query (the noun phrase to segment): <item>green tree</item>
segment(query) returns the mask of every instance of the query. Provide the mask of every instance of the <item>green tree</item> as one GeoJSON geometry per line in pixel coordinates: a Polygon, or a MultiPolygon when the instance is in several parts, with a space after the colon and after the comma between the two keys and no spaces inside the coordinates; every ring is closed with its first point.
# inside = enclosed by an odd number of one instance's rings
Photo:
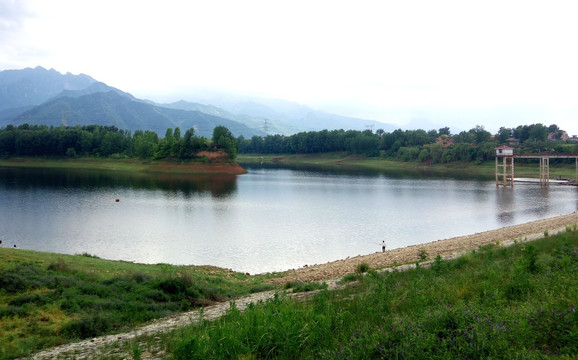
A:
{"type": "Polygon", "coordinates": [[[476,144],[480,144],[484,142],[489,141],[491,137],[491,133],[485,130],[484,126],[478,125],[477,124],[474,128],[469,131],[472,135],[473,141],[476,144]]]}
{"type": "Polygon", "coordinates": [[[537,141],[546,141],[548,138],[548,128],[542,124],[533,124],[529,132],[529,139],[537,141]]]}
{"type": "Polygon", "coordinates": [[[509,128],[504,127],[500,127],[500,128],[497,135],[497,139],[500,144],[504,144],[507,143],[508,139],[512,136],[513,130],[509,128]]]}
{"type": "Polygon", "coordinates": [[[161,159],[165,158],[170,157],[175,141],[173,134],[173,128],[168,128],[165,134],[164,138],[159,140],[157,148],[154,154],[154,159],[161,159]]]}
{"type": "Polygon", "coordinates": [[[442,160],[442,156],[444,151],[443,149],[443,145],[439,143],[434,143],[436,144],[431,144],[429,147],[429,152],[433,163],[440,163],[442,160]]]}
{"type": "Polygon", "coordinates": [[[128,149],[128,142],[123,133],[117,132],[107,132],[104,136],[100,147],[100,151],[101,155],[108,156],[115,154],[120,154],[124,152],[128,149]]]}
{"type": "Polygon", "coordinates": [[[448,127],[443,127],[438,130],[439,135],[446,135],[450,136],[451,135],[450,130],[450,128],[448,127]]]}
{"type": "Polygon", "coordinates": [[[235,159],[237,155],[238,151],[238,144],[237,140],[230,131],[229,129],[223,126],[216,126],[213,130],[213,138],[212,136],[213,145],[221,149],[227,153],[231,159],[235,159]]]}
{"type": "Polygon", "coordinates": [[[134,147],[135,155],[143,159],[151,159],[154,155],[157,150],[158,140],[159,142],[158,135],[154,132],[146,130],[142,135],[135,132],[135,136],[133,138],[134,147]]]}

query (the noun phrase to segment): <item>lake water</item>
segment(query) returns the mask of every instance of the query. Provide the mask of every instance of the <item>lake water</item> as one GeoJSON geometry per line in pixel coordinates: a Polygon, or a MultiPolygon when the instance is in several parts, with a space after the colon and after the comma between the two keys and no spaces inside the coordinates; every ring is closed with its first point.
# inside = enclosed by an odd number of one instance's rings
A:
{"type": "Polygon", "coordinates": [[[213,265],[244,272],[256,273],[285,270],[380,251],[384,239],[389,249],[469,234],[573,212],[578,210],[578,188],[566,186],[517,185],[513,188],[497,188],[493,179],[437,177],[421,173],[388,173],[353,171],[326,171],[304,169],[248,167],[249,173],[236,177],[219,177],[137,176],[103,172],[0,168],[0,238],[2,246],[70,254],[88,253],[102,258],[147,263],[213,265]]]}

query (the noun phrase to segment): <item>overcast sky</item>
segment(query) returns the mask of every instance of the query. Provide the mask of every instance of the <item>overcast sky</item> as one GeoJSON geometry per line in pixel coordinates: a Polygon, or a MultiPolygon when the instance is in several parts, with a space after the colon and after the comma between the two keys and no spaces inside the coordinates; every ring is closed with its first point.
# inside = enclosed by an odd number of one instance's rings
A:
{"type": "Polygon", "coordinates": [[[480,124],[491,130],[531,123],[556,124],[571,134],[578,134],[578,1],[487,1],[410,1],[242,0],[163,1],[128,0],[0,0],[0,70],[40,66],[62,72],[83,73],[139,97],[159,101],[186,99],[186,88],[211,88],[246,94],[287,99],[319,109],[400,125],[415,121],[466,130],[480,124]]]}

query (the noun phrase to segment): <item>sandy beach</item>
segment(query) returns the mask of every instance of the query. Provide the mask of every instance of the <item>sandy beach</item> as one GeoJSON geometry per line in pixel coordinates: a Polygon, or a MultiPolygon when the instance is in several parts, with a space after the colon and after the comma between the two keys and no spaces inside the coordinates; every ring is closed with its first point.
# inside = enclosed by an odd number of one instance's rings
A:
{"type": "Polygon", "coordinates": [[[567,225],[571,227],[578,223],[578,211],[574,213],[484,232],[475,234],[445,239],[419,245],[415,245],[367,255],[359,256],[318,265],[309,266],[287,271],[287,275],[281,278],[271,279],[272,283],[285,283],[291,281],[319,281],[339,277],[354,272],[358,264],[367,263],[371,269],[390,267],[396,263],[401,264],[412,263],[420,260],[418,254],[421,249],[425,249],[428,255],[428,259],[432,259],[439,255],[443,257],[453,256],[489,244],[507,245],[517,241],[533,240],[544,236],[545,230],[550,235],[566,230],[567,225]]]}

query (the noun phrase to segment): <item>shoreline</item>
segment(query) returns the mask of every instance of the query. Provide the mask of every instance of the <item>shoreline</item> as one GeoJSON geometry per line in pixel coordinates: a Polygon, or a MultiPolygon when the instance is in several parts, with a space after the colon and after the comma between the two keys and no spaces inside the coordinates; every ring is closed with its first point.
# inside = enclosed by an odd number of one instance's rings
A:
{"type": "Polygon", "coordinates": [[[427,260],[433,259],[439,255],[443,257],[456,256],[488,244],[496,244],[502,246],[507,246],[516,242],[529,241],[544,237],[547,230],[549,236],[565,230],[567,226],[575,226],[578,222],[578,211],[570,214],[548,218],[474,234],[444,239],[422,244],[409,246],[366,255],[360,255],[353,257],[315,265],[284,271],[282,277],[270,279],[269,282],[279,284],[295,281],[309,282],[326,280],[336,278],[354,272],[358,264],[367,263],[371,270],[424,261],[419,258],[418,251],[423,249],[428,253],[427,260]]]}

